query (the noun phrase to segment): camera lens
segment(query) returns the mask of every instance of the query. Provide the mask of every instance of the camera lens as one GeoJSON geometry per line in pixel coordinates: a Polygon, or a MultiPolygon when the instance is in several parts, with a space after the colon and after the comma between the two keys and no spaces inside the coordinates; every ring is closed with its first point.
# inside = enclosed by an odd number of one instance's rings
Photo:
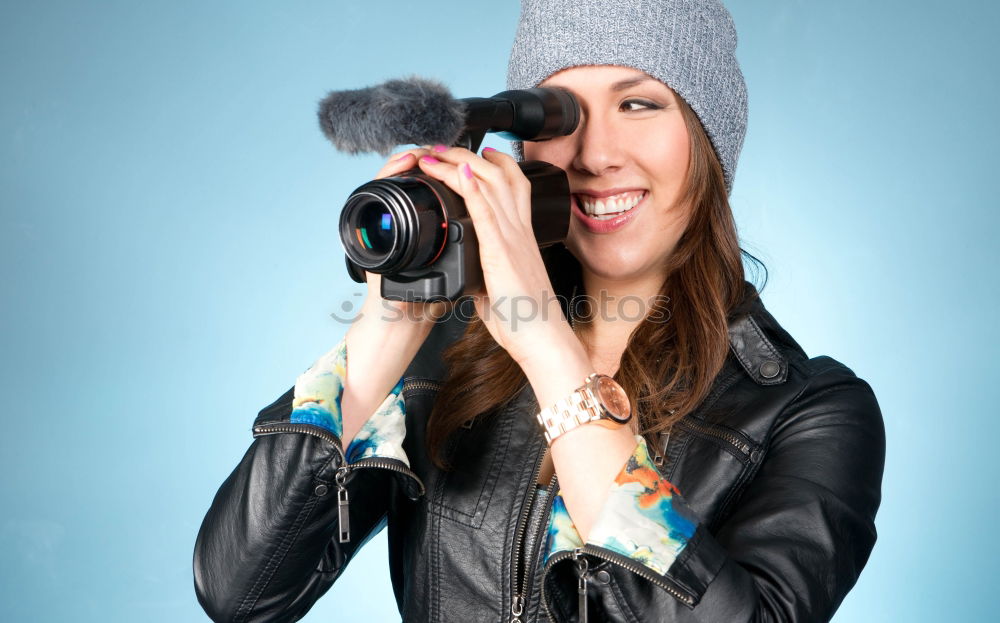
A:
{"type": "Polygon", "coordinates": [[[439,193],[434,187],[435,181],[415,176],[409,177],[389,178],[371,181],[356,189],[348,198],[341,216],[340,232],[347,256],[364,270],[377,273],[396,273],[423,267],[432,262],[440,254],[447,237],[447,222],[439,193]]]}
{"type": "Polygon", "coordinates": [[[384,204],[376,201],[370,201],[363,204],[359,209],[359,214],[355,233],[359,244],[372,255],[383,256],[391,251],[395,238],[392,214],[384,204]]]}

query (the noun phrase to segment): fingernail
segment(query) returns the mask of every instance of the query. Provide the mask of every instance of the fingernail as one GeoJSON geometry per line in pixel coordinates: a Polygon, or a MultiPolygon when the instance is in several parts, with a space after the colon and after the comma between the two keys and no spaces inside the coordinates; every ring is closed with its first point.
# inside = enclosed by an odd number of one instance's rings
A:
{"type": "Polygon", "coordinates": [[[398,162],[406,159],[412,156],[414,154],[406,153],[394,159],[393,162],[398,162]]]}
{"type": "Polygon", "coordinates": [[[441,162],[439,160],[433,157],[429,156],[423,156],[425,157],[421,157],[421,161],[432,164],[436,164],[441,162]]]}
{"type": "Polygon", "coordinates": [[[486,147],[481,150],[485,153],[486,152],[493,152],[498,151],[495,149],[490,147],[486,147]]]}
{"type": "Polygon", "coordinates": [[[462,171],[464,176],[468,179],[473,179],[473,174],[471,168],[468,163],[462,164],[462,171]]]}
{"type": "Polygon", "coordinates": [[[443,152],[448,150],[448,147],[444,145],[436,145],[431,149],[436,152],[443,152]]]}

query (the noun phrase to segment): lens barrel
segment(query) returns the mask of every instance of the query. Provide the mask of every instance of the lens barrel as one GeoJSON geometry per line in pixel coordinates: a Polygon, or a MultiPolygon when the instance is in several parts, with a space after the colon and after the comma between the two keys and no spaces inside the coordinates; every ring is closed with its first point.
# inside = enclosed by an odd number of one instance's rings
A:
{"type": "Polygon", "coordinates": [[[447,238],[447,218],[438,192],[424,179],[401,176],[371,181],[356,189],[347,200],[340,219],[340,235],[348,258],[367,271],[380,274],[396,273],[423,267],[433,262],[442,250],[447,238]]]}

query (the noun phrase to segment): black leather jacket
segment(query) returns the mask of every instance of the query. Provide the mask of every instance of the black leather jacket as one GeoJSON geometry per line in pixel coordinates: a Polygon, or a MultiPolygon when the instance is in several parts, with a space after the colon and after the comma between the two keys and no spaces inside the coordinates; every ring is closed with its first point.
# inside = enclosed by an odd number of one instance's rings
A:
{"type": "Polygon", "coordinates": [[[594,548],[551,559],[546,567],[540,554],[545,512],[529,513],[537,468],[545,445],[532,415],[538,410],[529,386],[503,410],[478,418],[453,438],[447,451],[455,468],[443,473],[430,463],[423,444],[424,425],[444,372],[438,353],[463,329],[458,323],[437,325],[407,371],[404,388],[407,434],[404,446],[413,470],[388,460],[345,469],[338,439],[305,424],[289,425],[292,389],[258,413],[253,443],[233,473],[223,483],[204,520],[195,546],[194,575],[198,598],[213,621],[297,621],[339,577],[358,548],[387,524],[392,585],[405,621],[511,621],[522,608],[520,620],[578,621],[580,579],[585,578],[589,621],[828,621],[858,577],[877,538],[873,520],[879,505],[885,441],[881,412],[870,386],[842,364],[826,355],[810,359],[754,296],[730,319],[730,356],[701,408],[678,423],[655,450],[663,475],[676,486],[700,520],[697,531],[665,576],[594,548]],[[529,599],[516,605],[515,594],[523,584],[529,599]]]}

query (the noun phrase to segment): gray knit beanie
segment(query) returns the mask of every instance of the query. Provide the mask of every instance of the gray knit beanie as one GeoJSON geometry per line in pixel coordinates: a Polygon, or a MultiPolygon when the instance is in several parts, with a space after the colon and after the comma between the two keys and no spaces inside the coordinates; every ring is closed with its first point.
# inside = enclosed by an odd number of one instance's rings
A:
{"type": "MultiPolygon", "coordinates": [[[[731,15],[719,0],[522,0],[520,19],[508,66],[507,89],[530,89],[563,68],[586,65],[619,65],[641,70],[671,87],[696,113],[710,139],[724,171],[726,187],[730,192],[747,125],[747,97],[744,79],[735,55],[737,37],[731,15]]],[[[514,148],[519,160],[523,158],[521,143],[515,143],[514,148]]]]}

